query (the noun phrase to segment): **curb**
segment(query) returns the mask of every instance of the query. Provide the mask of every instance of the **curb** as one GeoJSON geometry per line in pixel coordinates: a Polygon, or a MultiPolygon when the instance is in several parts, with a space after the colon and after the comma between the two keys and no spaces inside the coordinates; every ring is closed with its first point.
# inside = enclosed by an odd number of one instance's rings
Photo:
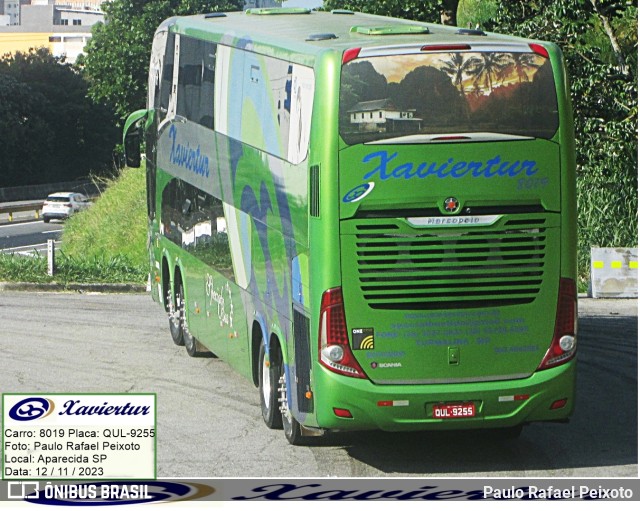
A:
{"type": "Polygon", "coordinates": [[[0,292],[5,291],[31,291],[54,292],[74,291],[81,293],[89,292],[102,293],[146,293],[148,288],[143,284],[111,284],[89,283],[41,283],[19,282],[0,282],[0,292]]]}

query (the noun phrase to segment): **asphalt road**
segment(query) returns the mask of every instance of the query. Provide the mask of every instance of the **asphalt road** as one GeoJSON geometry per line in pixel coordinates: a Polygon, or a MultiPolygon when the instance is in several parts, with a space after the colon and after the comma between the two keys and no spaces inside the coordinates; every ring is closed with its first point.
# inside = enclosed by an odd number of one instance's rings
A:
{"type": "Polygon", "coordinates": [[[19,252],[23,254],[33,254],[34,251],[42,251],[46,252],[48,239],[60,240],[63,229],[63,222],[57,222],[45,223],[41,221],[37,221],[10,223],[5,223],[0,225],[0,252],[19,252]]]}
{"type": "Polygon", "coordinates": [[[267,429],[262,422],[257,389],[217,358],[192,358],[172,343],[164,311],[146,295],[122,294],[37,293],[0,291],[0,388],[1,392],[42,393],[52,392],[77,393],[157,392],[158,477],[550,477],[638,477],[637,300],[580,300],[578,401],[575,415],[569,424],[536,424],[527,426],[519,440],[503,441],[483,434],[423,434],[354,433],[321,437],[310,447],[293,447],[287,443],[282,432],[267,429]]]}

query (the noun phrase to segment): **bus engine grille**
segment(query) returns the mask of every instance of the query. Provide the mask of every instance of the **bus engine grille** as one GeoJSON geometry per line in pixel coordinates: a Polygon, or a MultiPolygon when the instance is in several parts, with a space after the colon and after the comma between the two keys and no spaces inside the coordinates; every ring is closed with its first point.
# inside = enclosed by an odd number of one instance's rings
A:
{"type": "Polygon", "coordinates": [[[355,247],[359,285],[364,300],[373,309],[419,310],[429,309],[478,308],[531,303],[536,297],[543,282],[548,239],[544,219],[506,221],[501,228],[472,229],[467,231],[407,232],[396,224],[356,226],[355,247]]]}

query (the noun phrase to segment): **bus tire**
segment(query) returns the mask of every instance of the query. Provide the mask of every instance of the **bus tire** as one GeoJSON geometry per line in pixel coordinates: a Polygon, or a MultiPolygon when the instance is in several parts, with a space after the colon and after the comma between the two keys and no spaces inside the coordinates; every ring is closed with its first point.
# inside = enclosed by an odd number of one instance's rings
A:
{"type": "Polygon", "coordinates": [[[191,334],[186,326],[183,329],[183,338],[184,344],[187,354],[191,357],[199,357],[203,355],[207,351],[198,340],[191,334]]]}
{"type": "Polygon", "coordinates": [[[305,441],[306,437],[303,437],[301,427],[297,420],[294,418],[292,413],[288,406],[288,390],[286,380],[284,363],[280,363],[280,369],[279,388],[281,407],[283,428],[287,441],[292,445],[306,445],[305,441]]]}
{"type": "Polygon", "coordinates": [[[278,384],[280,376],[280,365],[267,357],[266,348],[263,342],[261,341],[259,355],[259,373],[258,377],[261,408],[263,420],[269,429],[282,429],[283,425],[282,414],[279,408],[279,391],[278,384]]]}
{"type": "Polygon", "coordinates": [[[183,328],[184,322],[184,295],[182,283],[180,283],[174,298],[171,295],[171,291],[169,291],[168,301],[169,305],[169,321],[170,331],[174,344],[180,346],[184,346],[184,332],[183,328]]]}

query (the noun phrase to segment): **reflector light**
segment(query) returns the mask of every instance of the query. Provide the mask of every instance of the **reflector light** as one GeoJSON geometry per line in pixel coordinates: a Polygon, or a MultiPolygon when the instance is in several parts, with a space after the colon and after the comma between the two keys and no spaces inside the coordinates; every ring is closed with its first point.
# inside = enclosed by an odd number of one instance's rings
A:
{"type": "Polygon", "coordinates": [[[346,50],[343,55],[343,59],[342,61],[343,65],[344,65],[358,57],[361,50],[361,48],[353,48],[346,50]]]}
{"type": "Polygon", "coordinates": [[[421,47],[421,51],[430,52],[438,52],[459,51],[470,50],[471,46],[467,44],[453,44],[449,45],[426,45],[421,47]]]}
{"type": "Polygon", "coordinates": [[[383,401],[378,401],[377,404],[378,407],[392,407],[409,406],[409,401],[407,400],[387,400],[383,401]]]}
{"type": "Polygon", "coordinates": [[[333,408],[334,413],[337,417],[346,418],[353,418],[353,417],[350,411],[346,409],[337,408],[333,408]]]}
{"type": "Polygon", "coordinates": [[[566,405],[568,400],[567,398],[562,398],[564,399],[557,400],[552,403],[550,407],[551,410],[561,409],[562,408],[566,405]]]}
{"type": "Polygon", "coordinates": [[[543,57],[548,59],[549,58],[549,54],[547,49],[543,46],[539,44],[533,43],[528,45],[530,46],[530,47],[533,52],[543,57]]]}
{"type": "Polygon", "coordinates": [[[515,395],[499,396],[498,401],[502,402],[523,401],[528,400],[530,396],[527,394],[522,394],[520,395],[515,395]]]}

